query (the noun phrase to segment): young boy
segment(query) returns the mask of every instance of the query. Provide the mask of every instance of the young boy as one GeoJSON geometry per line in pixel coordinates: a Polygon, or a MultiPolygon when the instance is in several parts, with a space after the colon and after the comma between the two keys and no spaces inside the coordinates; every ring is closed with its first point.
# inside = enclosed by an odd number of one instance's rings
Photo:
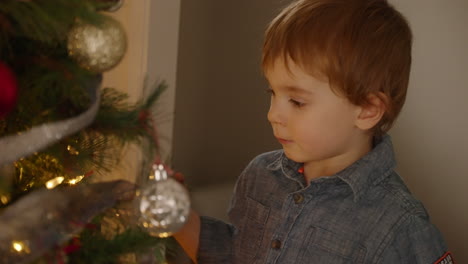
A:
{"type": "Polygon", "coordinates": [[[263,154],[255,158],[239,177],[229,211],[231,224],[208,218],[200,218],[194,213],[186,226],[176,237],[189,254],[200,263],[236,263],[240,264],[261,263],[331,263],[453,263],[440,232],[432,225],[422,204],[412,196],[399,176],[394,170],[396,166],[390,137],[386,133],[396,118],[404,103],[410,72],[412,35],[406,20],[384,0],[297,0],[284,9],[267,28],[263,50],[263,70],[270,85],[271,105],[267,116],[275,136],[284,149],[263,154]]]}

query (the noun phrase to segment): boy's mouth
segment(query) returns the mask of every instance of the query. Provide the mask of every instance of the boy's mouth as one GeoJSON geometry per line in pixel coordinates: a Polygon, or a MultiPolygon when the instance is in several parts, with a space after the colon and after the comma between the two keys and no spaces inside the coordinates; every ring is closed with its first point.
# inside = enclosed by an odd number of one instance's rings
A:
{"type": "Polygon", "coordinates": [[[282,138],[278,138],[277,136],[277,140],[278,140],[280,144],[287,144],[293,142],[291,140],[287,140],[282,138]]]}

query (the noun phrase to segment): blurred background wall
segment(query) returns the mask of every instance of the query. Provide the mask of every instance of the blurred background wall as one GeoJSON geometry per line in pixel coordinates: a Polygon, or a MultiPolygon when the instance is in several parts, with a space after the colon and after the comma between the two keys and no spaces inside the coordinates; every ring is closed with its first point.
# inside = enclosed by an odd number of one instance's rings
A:
{"type": "MultiPolygon", "coordinates": [[[[266,84],[261,74],[259,63],[263,32],[268,22],[288,0],[254,0],[221,1],[215,0],[189,1],[181,0],[180,11],[174,129],[172,144],[172,161],[175,168],[185,174],[192,192],[194,207],[202,213],[226,219],[225,213],[235,179],[251,159],[257,154],[281,147],[273,139],[266,117],[269,100],[264,91],[266,84]]],[[[414,33],[413,67],[409,92],[406,105],[392,133],[399,163],[399,171],[415,195],[424,202],[435,224],[442,230],[458,263],[468,263],[468,161],[468,103],[468,40],[467,19],[468,2],[464,0],[441,1],[437,0],[390,0],[408,18],[414,33]]]]}
{"type": "Polygon", "coordinates": [[[203,1],[182,1],[181,5],[179,45],[173,151],[173,164],[187,174],[190,185],[194,186],[233,181],[251,158],[255,155],[266,150],[275,148],[266,116],[269,100],[265,92],[266,86],[261,74],[259,63],[262,34],[266,24],[274,12],[274,0],[239,1],[227,1],[205,0],[203,1]]]}
{"type": "Polygon", "coordinates": [[[416,1],[394,0],[393,2],[408,18],[413,29],[414,39],[412,76],[406,104],[398,123],[392,133],[397,151],[400,172],[416,197],[423,201],[435,224],[442,230],[454,255],[457,263],[468,263],[468,116],[468,18],[466,14],[468,7],[468,1],[462,0],[439,1],[435,0],[416,1]]]}

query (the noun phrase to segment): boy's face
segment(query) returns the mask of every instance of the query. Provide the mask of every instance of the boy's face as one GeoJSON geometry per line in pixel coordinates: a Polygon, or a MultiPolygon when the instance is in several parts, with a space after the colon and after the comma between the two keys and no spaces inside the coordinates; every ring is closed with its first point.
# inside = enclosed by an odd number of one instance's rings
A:
{"type": "Polygon", "coordinates": [[[272,126],[274,135],[282,145],[287,157],[297,162],[306,163],[318,163],[327,164],[333,167],[335,164],[344,163],[354,159],[354,150],[362,136],[363,131],[358,128],[355,123],[361,109],[360,107],[352,104],[344,97],[336,95],[331,89],[328,83],[315,78],[303,71],[300,67],[289,61],[289,72],[282,60],[278,60],[265,74],[271,88],[271,103],[268,115],[268,119],[272,126]]]}

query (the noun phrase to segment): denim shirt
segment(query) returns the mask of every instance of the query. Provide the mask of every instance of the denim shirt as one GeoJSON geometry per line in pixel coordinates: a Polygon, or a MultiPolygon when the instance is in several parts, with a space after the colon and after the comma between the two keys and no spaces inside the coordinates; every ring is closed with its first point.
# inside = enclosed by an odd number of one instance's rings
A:
{"type": "Polygon", "coordinates": [[[396,164],[390,137],[386,135],[367,155],[335,175],[314,179],[307,185],[303,176],[297,170],[303,165],[289,160],[282,151],[274,151],[260,155],[253,160],[239,177],[228,213],[231,223],[227,224],[212,218],[203,217],[198,256],[200,264],[223,263],[249,264],[254,263],[282,264],[321,263],[333,264],[346,263],[425,263],[437,263],[447,251],[446,245],[439,231],[429,220],[428,214],[421,203],[413,197],[394,169],[396,164]]]}

